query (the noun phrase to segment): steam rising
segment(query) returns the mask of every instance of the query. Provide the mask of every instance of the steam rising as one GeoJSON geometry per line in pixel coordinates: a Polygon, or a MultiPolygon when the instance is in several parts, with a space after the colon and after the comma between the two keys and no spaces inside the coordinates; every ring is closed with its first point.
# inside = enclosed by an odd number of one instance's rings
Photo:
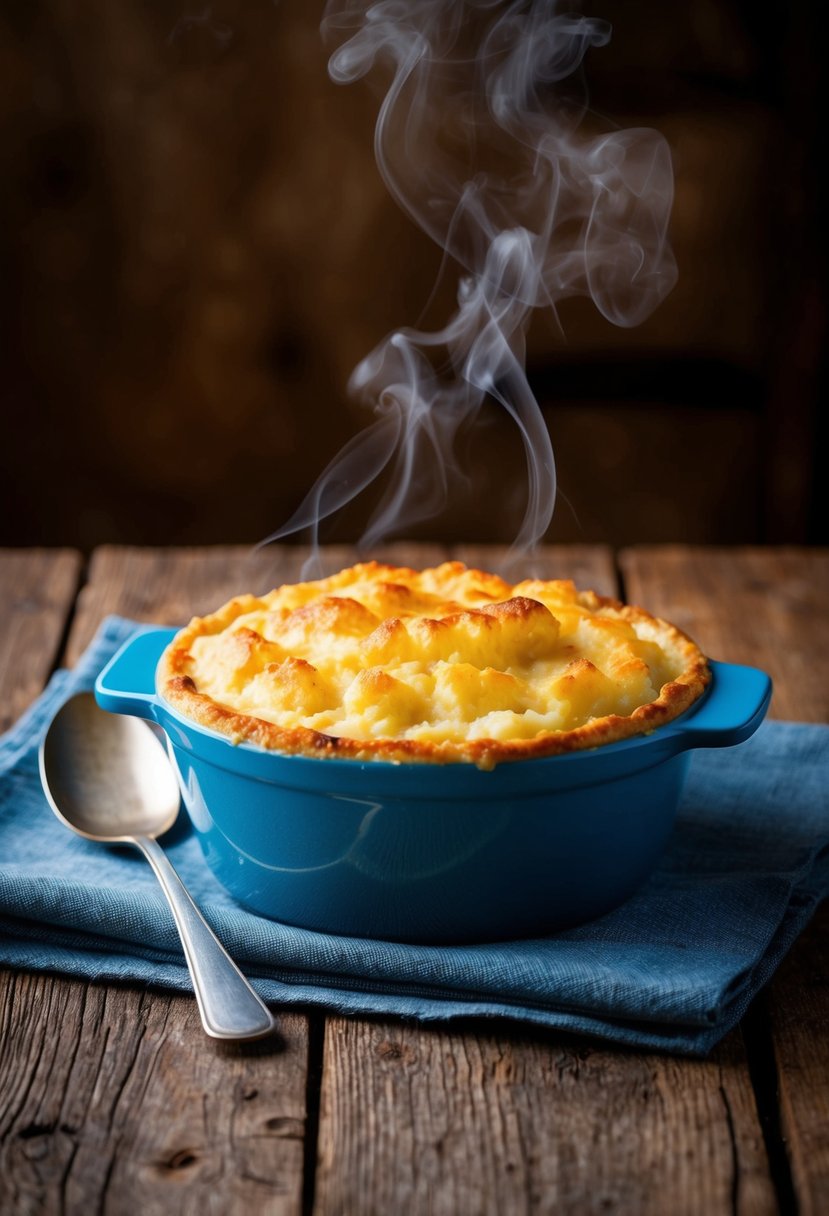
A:
{"type": "Polygon", "coordinates": [[[412,219],[462,267],[455,314],[438,333],[403,327],[383,340],[353,371],[348,390],[372,409],[376,418],[329,465],[296,513],[270,540],[310,527],[316,548],[319,522],[341,508],[386,470],[386,488],[360,543],[366,549],[441,512],[460,473],[452,462],[453,440],[489,397],[499,402],[517,424],[526,453],[527,505],[513,548],[525,553],[541,540],[552,519],[556,493],[555,463],[548,431],[525,374],[525,333],[533,308],[555,308],[566,297],[587,296],[614,325],[633,326],[648,316],[675,284],[676,267],[666,236],[673,195],[672,163],[666,141],[652,129],[633,129],[592,137],[578,136],[584,108],[575,101],[573,85],[588,49],[608,43],[611,28],[603,21],[562,11],[553,0],[379,0],[329,0],[322,31],[337,47],[329,62],[330,77],[343,84],[365,77],[388,80],[374,131],[377,164],[390,192],[412,219]]]}

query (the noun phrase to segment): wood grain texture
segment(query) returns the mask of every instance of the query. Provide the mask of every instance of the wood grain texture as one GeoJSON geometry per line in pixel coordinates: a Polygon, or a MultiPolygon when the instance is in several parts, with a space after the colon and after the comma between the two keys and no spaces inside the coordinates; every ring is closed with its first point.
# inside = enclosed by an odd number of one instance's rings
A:
{"type": "MultiPolygon", "coordinates": [[[[776,1207],[740,1033],[733,1034],[707,1062],[605,1051],[543,1037],[538,1040],[453,1029],[445,1033],[417,1027],[332,1020],[327,1022],[320,1121],[316,1212],[378,1214],[399,1210],[441,1216],[459,1213],[618,1213],[663,1215],[667,1199],[676,1214],[773,1213],[776,1207]]],[[[611,553],[603,548],[547,549],[539,556],[544,576],[573,577],[578,585],[616,594],[617,587],[611,553]]],[[[507,551],[465,545],[452,553],[474,565],[498,565],[507,551]]]]}
{"type": "Polygon", "coordinates": [[[82,562],[80,555],[70,550],[45,550],[0,550],[0,713],[0,733],[8,728],[39,693],[56,661],[64,630],[80,576],[82,562]]]}
{"type": "Polygon", "coordinates": [[[776,1207],[740,1039],[735,1035],[705,1063],[597,1049],[590,1045],[541,1035],[528,1039],[479,1029],[465,1031],[331,1020],[327,1029],[316,1212],[373,1215],[397,1211],[443,1216],[514,1213],[584,1216],[614,1212],[640,1216],[696,1216],[700,1213],[773,1214],[776,1207]]]}
{"type": "Polygon", "coordinates": [[[280,1039],[241,1046],[217,1044],[203,1035],[193,999],[135,988],[98,985],[54,977],[0,972],[0,1007],[3,1011],[0,1039],[0,1211],[22,1216],[35,1213],[141,1213],[145,1216],[253,1211],[286,1216],[300,1211],[305,1103],[306,1037],[304,1019],[295,1015],[280,1016],[280,1039]]]}
{"type": "MultiPolygon", "coordinates": [[[[815,722],[829,722],[829,685],[824,659],[829,650],[829,551],[790,549],[691,550],[674,547],[628,550],[620,558],[629,593],[686,628],[715,657],[762,666],[775,679],[772,712],[776,717],[815,722]]],[[[816,1216],[829,1210],[829,946],[829,909],[825,905],[785,962],[771,986],[768,999],[777,1060],[782,1132],[787,1146],[798,1203],[802,1213],[816,1216]]]]}
{"type": "Polygon", "coordinates": [[[781,1127],[789,1152],[793,1179],[801,1216],[823,1216],[829,1209],[829,906],[824,905],[782,966],[773,984],[769,1003],[773,1039],[777,1058],[781,1127]]]}

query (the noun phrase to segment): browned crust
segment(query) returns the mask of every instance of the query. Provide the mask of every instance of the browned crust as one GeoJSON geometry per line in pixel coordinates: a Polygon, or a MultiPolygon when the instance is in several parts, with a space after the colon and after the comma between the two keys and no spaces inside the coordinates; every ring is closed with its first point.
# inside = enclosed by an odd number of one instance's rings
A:
{"type": "MultiPolygon", "coordinates": [[[[498,763],[557,755],[596,747],[651,732],[676,718],[698,699],[712,678],[708,661],[694,641],[675,626],[641,608],[589,591],[578,593],[580,605],[634,622],[655,621],[664,640],[681,655],[685,666],[679,677],[663,686],[658,698],[634,710],[629,716],[605,715],[571,730],[547,732],[531,739],[505,741],[486,739],[445,743],[389,738],[362,740],[326,735],[304,727],[286,728],[232,709],[199,692],[187,669],[191,657],[189,648],[196,637],[219,632],[258,602],[253,596],[239,596],[208,617],[194,618],[176,637],[164,653],[157,669],[157,687],[160,695],[183,716],[237,743],[245,742],[284,754],[397,762],[450,763],[467,761],[487,770],[498,763]]],[[[512,589],[495,575],[472,571],[482,590],[496,597],[512,589]]],[[[371,568],[381,580],[416,577],[416,571],[371,562],[362,568],[371,568]]],[[[507,604],[490,605],[477,611],[515,613],[523,610],[518,596],[507,604]]],[[[319,584],[334,590],[340,585],[344,571],[319,584]]],[[[533,611],[537,602],[526,599],[527,611],[533,611]]],[[[459,562],[451,564],[457,569],[464,569],[459,562]]]]}

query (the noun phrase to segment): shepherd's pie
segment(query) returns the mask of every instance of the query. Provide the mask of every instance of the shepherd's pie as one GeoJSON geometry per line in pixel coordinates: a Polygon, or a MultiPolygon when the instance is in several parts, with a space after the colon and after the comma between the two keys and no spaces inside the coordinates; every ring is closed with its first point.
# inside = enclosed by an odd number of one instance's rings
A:
{"type": "Polygon", "coordinates": [[[471,762],[486,770],[499,762],[548,756],[601,745],[651,731],[679,715],[702,694],[711,677],[707,660],[697,645],[679,629],[639,608],[576,587],[570,580],[529,580],[513,584],[455,561],[421,571],[367,561],[320,580],[284,585],[261,597],[240,595],[210,615],[195,618],[173,639],[158,668],[159,693],[183,715],[232,739],[285,753],[400,762],[471,762]]]}

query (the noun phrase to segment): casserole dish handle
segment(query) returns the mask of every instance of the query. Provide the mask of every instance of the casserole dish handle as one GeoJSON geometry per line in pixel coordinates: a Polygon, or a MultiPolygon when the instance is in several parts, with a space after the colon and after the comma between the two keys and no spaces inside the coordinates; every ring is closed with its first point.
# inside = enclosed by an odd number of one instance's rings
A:
{"type": "Polygon", "coordinates": [[[99,705],[110,712],[127,714],[155,720],[161,704],[155,689],[155,673],[158,662],[165,648],[178,631],[173,628],[148,628],[137,633],[126,642],[101,671],[95,683],[95,696],[99,705]]]}
{"type": "Polygon", "coordinates": [[[731,746],[743,742],[754,733],[766,715],[772,692],[772,680],[766,673],[757,668],[715,661],[709,661],[714,676],[712,685],[698,707],[675,721],[666,729],[679,738],[684,748],[731,746]]]}

